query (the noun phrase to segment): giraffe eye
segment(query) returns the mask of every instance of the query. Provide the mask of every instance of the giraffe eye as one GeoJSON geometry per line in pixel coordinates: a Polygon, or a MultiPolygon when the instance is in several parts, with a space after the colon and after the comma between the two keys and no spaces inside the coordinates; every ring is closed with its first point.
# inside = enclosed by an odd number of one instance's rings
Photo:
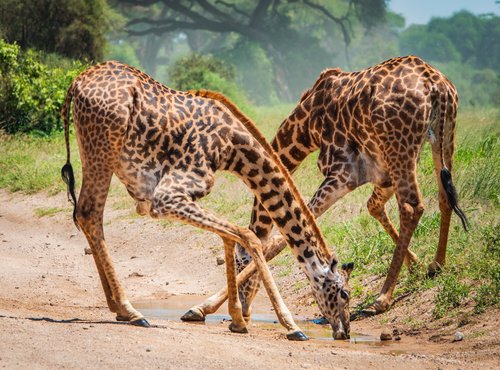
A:
{"type": "Polygon", "coordinates": [[[341,290],[340,293],[342,299],[347,300],[349,297],[348,293],[344,290],[341,290]]]}

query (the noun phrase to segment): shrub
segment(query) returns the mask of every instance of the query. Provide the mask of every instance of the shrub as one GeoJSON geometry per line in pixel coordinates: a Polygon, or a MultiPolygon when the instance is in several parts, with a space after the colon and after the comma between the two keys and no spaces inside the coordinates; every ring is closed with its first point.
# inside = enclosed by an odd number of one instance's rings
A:
{"type": "Polygon", "coordinates": [[[194,53],[178,59],[169,69],[170,84],[173,88],[181,90],[200,89],[206,89],[220,92],[230,98],[242,109],[248,111],[249,104],[243,91],[235,84],[235,70],[233,66],[225,62],[210,55],[203,55],[194,53]]]}
{"type": "Polygon", "coordinates": [[[79,62],[66,62],[57,57],[46,57],[47,60],[51,60],[51,67],[43,62],[44,56],[40,53],[30,50],[23,52],[17,44],[9,44],[0,39],[0,128],[9,133],[26,132],[48,133],[54,130],[63,128],[60,116],[60,112],[68,86],[73,79],[85,66],[79,62]]]}

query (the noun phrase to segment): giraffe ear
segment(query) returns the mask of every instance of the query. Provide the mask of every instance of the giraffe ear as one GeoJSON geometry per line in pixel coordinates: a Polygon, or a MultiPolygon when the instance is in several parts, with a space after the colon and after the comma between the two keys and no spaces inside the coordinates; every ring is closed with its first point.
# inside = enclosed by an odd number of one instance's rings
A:
{"type": "Polygon", "coordinates": [[[349,277],[351,273],[354,268],[354,263],[352,262],[348,262],[350,263],[344,263],[342,266],[342,271],[343,269],[346,273],[348,277],[349,277]]]}

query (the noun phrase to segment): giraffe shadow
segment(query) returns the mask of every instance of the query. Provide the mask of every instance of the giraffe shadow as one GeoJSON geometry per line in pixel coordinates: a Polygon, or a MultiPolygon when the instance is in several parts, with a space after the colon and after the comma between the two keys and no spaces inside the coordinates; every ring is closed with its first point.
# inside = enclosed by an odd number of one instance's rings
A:
{"type": "MultiPolygon", "coordinates": [[[[49,317],[21,317],[4,315],[0,315],[0,318],[17,319],[39,322],[45,322],[59,324],[73,324],[90,325],[88,324],[97,325],[111,324],[114,325],[133,325],[128,322],[108,320],[103,320],[99,321],[76,318],[66,319],[56,319],[49,317]]],[[[150,325],[151,328],[161,328],[165,326],[159,325],[150,325]]]]}

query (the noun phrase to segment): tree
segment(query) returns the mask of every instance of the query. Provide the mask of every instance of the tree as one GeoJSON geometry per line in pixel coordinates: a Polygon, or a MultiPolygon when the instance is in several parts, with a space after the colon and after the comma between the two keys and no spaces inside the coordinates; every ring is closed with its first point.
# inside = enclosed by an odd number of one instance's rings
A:
{"type": "Polygon", "coordinates": [[[442,62],[457,62],[461,60],[461,56],[450,39],[445,35],[441,33],[430,33],[427,26],[417,25],[412,25],[403,32],[400,36],[400,46],[403,54],[414,54],[428,60],[442,62]]]}
{"type": "Polygon", "coordinates": [[[302,84],[296,82],[307,75],[310,82],[319,71],[331,62],[331,53],[321,47],[321,40],[312,32],[302,32],[300,18],[309,16],[316,21],[305,25],[320,28],[324,25],[333,23],[340,29],[345,45],[349,45],[352,35],[352,22],[358,21],[370,28],[379,21],[383,20],[385,12],[385,0],[338,0],[334,1],[318,0],[260,0],[256,1],[244,0],[235,1],[213,0],[122,0],[115,2],[132,6],[151,7],[161,5],[163,15],[154,18],[148,17],[134,17],[128,24],[129,34],[134,35],[162,34],[182,31],[189,35],[189,31],[200,30],[218,34],[235,34],[242,38],[258,44],[265,52],[272,64],[274,81],[278,95],[285,100],[291,100],[293,95],[291,90],[302,84]],[[302,64],[302,68],[294,68],[298,58],[302,64]]]}
{"type": "Polygon", "coordinates": [[[16,42],[24,49],[33,48],[49,52],[56,52],[64,56],[78,59],[101,60],[106,44],[105,34],[112,29],[112,24],[119,21],[118,15],[112,11],[105,0],[1,0],[0,5],[0,20],[3,35],[8,42],[16,42]]]}

